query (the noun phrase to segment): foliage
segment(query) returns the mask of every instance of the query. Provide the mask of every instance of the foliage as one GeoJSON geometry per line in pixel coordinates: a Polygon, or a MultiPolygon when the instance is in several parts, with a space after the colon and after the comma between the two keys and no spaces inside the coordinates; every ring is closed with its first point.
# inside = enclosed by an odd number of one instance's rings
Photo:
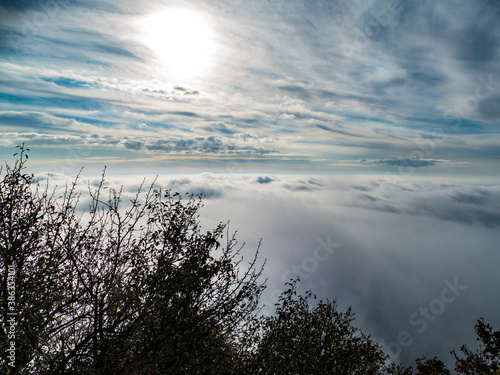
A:
{"type": "MultiPolygon", "coordinates": [[[[76,180],[57,200],[45,190],[41,193],[32,176],[22,174],[27,157],[21,146],[21,156],[12,169],[8,167],[0,188],[0,266],[3,313],[8,310],[6,281],[9,266],[15,265],[17,327],[16,338],[16,367],[10,373],[77,374],[223,373],[232,369],[226,365],[235,361],[234,353],[240,328],[252,319],[263,285],[258,281],[262,268],[256,266],[258,249],[248,267],[240,267],[242,247],[238,247],[234,236],[228,238],[227,227],[221,223],[211,232],[201,233],[197,214],[202,206],[201,200],[190,195],[185,203],[179,194],[151,187],[141,201],[141,189],[126,210],[121,209],[121,191],[111,191],[107,200],[102,198],[105,187],[104,174],[99,186],[91,192],[90,212],[85,217],[77,211],[80,196],[76,191],[76,180]],[[224,235],[227,243],[221,245],[224,235]]],[[[7,364],[5,348],[10,327],[3,321],[0,331],[2,363],[7,364]]]]}
{"type": "Polygon", "coordinates": [[[380,373],[386,358],[378,345],[351,324],[354,318],[353,314],[349,308],[346,312],[338,312],[336,302],[320,301],[313,309],[309,305],[309,301],[313,296],[311,292],[307,292],[305,296],[297,295],[296,282],[289,284],[290,288],[282,294],[277,305],[276,314],[264,319],[262,336],[256,353],[255,362],[259,373],[272,374],[375,374],[380,373]]]}
{"type": "Polygon", "coordinates": [[[13,168],[6,166],[6,174],[0,184],[0,238],[1,306],[4,317],[9,312],[17,314],[13,319],[15,323],[10,324],[3,320],[0,331],[0,351],[5,362],[6,350],[12,340],[7,339],[9,333],[15,331],[16,360],[17,368],[25,368],[32,359],[41,353],[45,342],[58,335],[61,324],[60,319],[69,313],[77,295],[68,283],[72,273],[65,267],[66,259],[62,246],[56,246],[54,239],[61,236],[68,211],[63,200],[61,210],[57,210],[53,197],[48,195],[46,191],[40,192],[38,185],[33,191],[33,176],[22,173],[23,167],[28,157],[25,149],[21,148],[20,155],[13,168]],[[15,285],[14,312],[8,306],[7,280],[15,285]],[[9,269],[13,270],[13,281],[9,277],[9,269]]]}
{"type": "Polygon", "coordinates": [[[436,357],[430,359],[420,358],[416,360],[416,370],[415,375],[451,375],[450,371],[446,367],[443,362],[436,357]]]}
{"type": "Polygon", "coordinates": [[[413,370],[411,367],[407,367],[400,364],[391,363],[386,366],[386,367],[383,373],[383,374],[392,375],[411,375],[413,374],[413,370]]]}
{"type": "Polygon", "coordinates": [[[456,360],[455,370],[457,374],[471,375],[476,374],[493,374],[500,375],[500,331],[494,331],[491,325],[485,323],[483,319],[479,319],[475,327],[478,341],[480,341],[480,346],[476,351],[472,351],[464,345],[459,349],[463,353],[463,357],[461,357],[454,351],[452,351],[456,360]]]}

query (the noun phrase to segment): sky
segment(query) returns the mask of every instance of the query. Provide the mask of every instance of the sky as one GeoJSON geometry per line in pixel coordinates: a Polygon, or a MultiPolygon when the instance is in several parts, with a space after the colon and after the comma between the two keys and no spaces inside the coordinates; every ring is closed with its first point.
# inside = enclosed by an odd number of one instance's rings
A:
{"type": "Polygon", "coordinates": [[[383,344],[394,360],[409,364],[420,355],[438,355],[450,364],[449,351],[465,343],[474,345],[474,322],[482,316],[500,329],[498,293],[500,254],[500,180],[498,176],[500,152],[500,2],[492,0],[405,1],[289,0],[155,0],[144,2],[125,0],[3,0],[0,4],[0,152],[3,161],[12,161],[16,145],[23,143],[31,149],[29,169],[61,185],[84,167],[82,178],[95,179],[106,165],[110,184],[124,185],[127,194],[137,188],[138,181],[158,175],[162,186],[205,195],[204,219],[207,227],[228,220],[251,252],[262,237],[261,255],[268,259],[266,270],[269,286],[263,298],[271,306],[286,280],[297,275],[322,298],[337,299],[342,307],[352,305],[360,327],[383,344]]]}

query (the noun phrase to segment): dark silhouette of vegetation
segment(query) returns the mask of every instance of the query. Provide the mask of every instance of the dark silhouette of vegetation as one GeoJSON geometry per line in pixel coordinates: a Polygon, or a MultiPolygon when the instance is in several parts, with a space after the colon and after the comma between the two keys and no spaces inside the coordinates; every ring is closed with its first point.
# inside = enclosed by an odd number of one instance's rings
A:
{"type": "Polygon", "coordinates": [[[446,367],[443,362],[436,357],[431,358],[433,359],[418,358],[416,361],[416,369],[415,374],[418,375],[451,375],[450,371],[446,367]]]}
{"type": "Polygon", "coordinates": [[[263,333],[258,343],[257,349],[255,354],[257,373],[275,374],[379,374],[383,369],[386,357],[379,346],[351,324],[354,318],[350,308],[345,312],[338,312],[336,302],[320,301],[313,309],[309,305],[309,301],[313,296],[312,292],[307,292],[305,296],[297,295],[296,282],[288,283],[289,287],[281,296],[277,304],[276,314],[265,318],[262,325],[263,333]]]}
{"type": "MultiPolygon", "coordinates": [[[[439,359],[417,359],[415,370],[391,363],[379,345],[353,325],[354,315],[351,310],[339,311],[335,301],[319,301],[315,306],[309,303],[316,297],[310,292],[297,294],[297,281],[291,281],[276,305],[276,313],[271,316],[259,316],[258,303],[264,287],[261,277],[263,266],[258,262],[259,246],[248,263],[243,261],[242,248],[223,222],[206,234],[200,230],[199,211],[203,205],[200,197],[185,196],[155,187],[141,188],[130,202],[122,202],[122,191],[108,190],[103,176],[99,185],[89,189],[91,201],[88,211],[79,210],[80,194],[77,190],[77,179],[60,195],[42,188],[33,175],[24,174],[28,148],[19,145],[20,151],[13,167],[5,166],[0,184],[0,304],[3,319],[0,327],[0,361],[2,374],[322,374],[451,374],[439,359]]],[[[500,332],[493,332],[492,327],[480,320],[475,328],[482,346],[476,351],[461,347],[462,357],[455,353],[457,374],[500,374],[500,332]]]]}
{"type": "MultiPolygon", "coordinates": [[[[227,362],[232,362],[241,330],[252,320],[263,285],[258,281],[262,268],[256,266],[258,250],[250,264],[240,268],[240,248],[234,236],[227,238],[226,225],[220,224],[211,232],[201,233],[197,216],[202,201],[190,195],[185,203],[179,194],[151,187],[142,199],[140,190],[127,210],[120,209],[121,193],[112,190],[104,200],[104,176],[99,187],[90,191],[92,201],[87,215],[77,214],[79,195],[76,190],[76,180],[58,199],[46,190],[42,192],[32,176],[22,174],[28,151],[21,147],[20,156],[13,168],[7,167],[0,191],[0,257],[2,277],[2,312],[8,311],[5,282],[9,266],[15,265],[16,307],[17,316],[15,369],[5,366],[11,373],[88,374],[224,373],[230,369],[227,362]]],[[[4,357],[8,327],[4,322],[0,331],[0,349],[4,357]]]]}
{"type": "Polygon", "coordinates": [[[483,319],[479,319],[475,327],[477,336],[477,339],[480,343],[479,348],[474,351],[471,350],[464,345],[460,349],[463,355],[461,358],[455,351],[452,351],[456,359],[455,368],[456,373],[465,375],[482,374],[493,374],[500,375],[500,331],[493,331],[491,325],[485,323],[483,319]]]}

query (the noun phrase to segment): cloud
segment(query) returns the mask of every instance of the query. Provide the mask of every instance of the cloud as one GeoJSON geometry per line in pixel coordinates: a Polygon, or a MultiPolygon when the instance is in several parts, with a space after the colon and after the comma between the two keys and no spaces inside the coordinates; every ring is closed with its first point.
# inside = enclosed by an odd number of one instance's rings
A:
{"type": "Polygon", "coordinates": [[[205,128],[206,131],[220,133],[230,135],[234,134],[238,132],[238,128],[233,125],[230,125],[223,122],[214,122],[207,126],[205,128]]]}
{"type": "Polygon", "coordinates": [[[193,90],[180,86],[175,86],[173,87],[174,91],[180,92],[184,95],[198,95],[201,93],[197,90],[193,90]]]}
{"type": "Polygon", "coordinates": [[[360,163],[365,164],[379,164],[386,165],[394,167],[408,168],[415,167],[413,168],[424,167],[435,166],[441,163],[447,163],[448,161],[441,160],[421,159],[400,158],[400,159],[395,158],[393,159],[387,159],[373,160],[359,159],[360,163]]]}
{"type": "Polygon", "coordinates": [[[491,28],[480,27],[476,24],[459,31],[458,35],[455,36],[456,41],[460,40],[460,43],[455,43],[455,56],[459,59],[468,62],[488,62],[495,58],[498,48],[498,43],[497,36],[493,33],[491,33],[491,28]]]}
{"type": "MultiPolygon", "coordinates": [[[[8,133],[1,133],[4,147],[13,147],[20,142],[32,146],[45,146],[66,145],[87,147],[114,146],[124,150],[140,151],[165,154],[176,153],[188,153],[198,155],[219,155],[246,156],[273,155],[277,152],[271,148],[260,145],[261,139],[247,138],[233,139],[217,136],[176,138],[176,137],[163,138],[153,137],[136,137],[108,135],[95,133],[90,135],[86,134],[75,135],[63,134],[48,134],[33,132],[27,133],[12,132],[8,133]]],[[[269,141],[268,146],[273,146],[269,141]]]]}
{"type": "Polygon", "coordinates": [[[283,188],[284,188],[291,191],[311,191],[318,190],[321,185],[321,184],[314,180],[315,179],[312,179],[308,180],[299,180],[283,184],[283,188]]]}
{"type": "MultiPolygon", "coordinates": [[[[387,179],[353,176],[307,176],[243,174],[227,172],[188,175],[159,175],[156,185],[182,193],[202,194],[206,196],[201,214],[202,230],[210,230],[220,222],[230,221],[230,230],[238,230],[237,238],[246,244],[244,254],[251,254],[262,237],[261,259],[268,258],[264,277],[268,277],[268,287],[264,293],[265,311],[270,312],[286,281],[300,275],[302,290],[311,288],[321,298],[337,299],[342,309],[352,305],[357,318],[355,323],[376,340],[387,345],[396,342],[401,331],[409,332],[413,344],[404,347],[394,360],[413,365],[416,357],[437,355],[449,364],[453,361],[449,351],[463,344],[474,345],[474,326],[476,319],[483,317],[495,327],[500,325],[498,314],[499,302],[491,286],[500,282],[497,266],[500,258],[497,248],[500,238],[500,188],[496,185],[457,180],[453,183],[442,183],[441,178],[405,180],[397,183],[387,179]],[[446,283],[455,283],[468,287],[451,303],[446,303],[444,310],[433,314],[429,306],[441,293],[446,283]],[[411,324],[410,317],[422,307],[427,308],[431,315],[425,330],[419,332],[420,325],[411,324]],[[329,253],[315,249],[337,243],[329,253]],[[322,255],[319,261],[314,254],[322,255]]],[[[119,175],[107,176],[107,184],[118,187],[124,185],[123,203],[133,197],[141,179],[119,175]]],[[[65,176],[52,174],[51,181],[64,187],[65,176]]],[[[88,178],[83,177],[79,184],[85,191],[88,178]]],[[[99,177],[89,177],[91,185],[97,183],[99,177]]]]}
{"type": "Polygon", "coordinates": [[[344,131],[336,129],[333,128],[325,125],[319,124],[315,124],[315,126],[323,130],[327,130],[326,131],[340,134],[350,136],[357,137],[357,135],[344,131]]]}
{"type": "Polygon", "coordinates": [[[27,111],[23,112],[13,111],[0,112],[0,126],[27,128],[37,128],[41,127],[44,128],[73,130],[78,123],[73,119],[62,118],[46,113],[34,111],[27,111]]]}
{"type": "Polygon", "coordinates": [[[280,119],[287,120],[293,120],[297,117],[293,114],[288,114],[284,113],[280,115],[280,119]]]}
{"type": "Polygon", "coordinates": [[[199,117],[199,115],[197,113],[185,111],[173,111],[175,112],[170,112],[171,115],[183,116],[188,117],[199,117]]]}
{"type": "Polygon", "coordinates": [[[481,118],[488,122],[497,121],[500,117],[500,110],[497,104],[500,99],[500,85],[499,88],[499,92],[494,95],[490,98],[489,98],[478,103],[478,113],[481,118]]]}
{"type": "Polygon", "coordinates": [[[256,181],[260,184],[265,184],[270,183],[277,180],[268,176],[262,177],[263,176],[259,176],[256,181]]]}
{"type": "Polygon", "coordinates": [[[500,214],[498,210],[500,199],[499,192],[495,189],[488,189],[471,187],[439,186],[426,186],[426,188],[415,186],[403,188],[397,185],[392,187],[380,186],[376,189],[367,190],[368,194],[358,194],[356,201],[351,203],[354,207],[362,207],[366,209],[400,214],[427,217],[432,217],[452,222],[496,228],[500,226],[500,214]],[[405,195],[404,205],[402,202],[405,195]]]}
{"type": "Polygon", "coordinates": [[[359,325],[377,340],[386,344],[396,342],[400,331],[408,331],[413,339],[412,345],[403,348],[396,360],[410,365],[423,354],[429,357],[437,355],[449,364],[452,360],[449,351],[461,345],[474,343],[474,323],[482,314],[495,326],[500,324],[496,312],[500,306],[488,286],[500,281],[494,266],[486,266],[491,262],[499,263],[498,252],[493,250],[500,239],[498,230],[499,226],[500,191],[497,186],[483,186],[467,184],[442,185],[439,181],[392,183],[387,181],[349,177],[340,179],[333,177],[315,177],[315,189],[311,189],[310,179],[280,176],[280,182],[250,185],[236,176],[230,180],[233,190],[220,187],[224,194],[207,204],[208,215],[231,219],[231,223],[251,248],[258,238],[263,237],[262,255],[268,258],[269,287],[264,296],[267,304],[273,306],[276,291],[283,290],[284,280],[301,274],[302,288],[312,288],[323,298],[337,298],[342,306],[352,305],[359,325]],[[424,332],[417,332],[417,326],[410,324],[409,317],[422,306],[426,307],[440,295],[446,280],[452,282],[456,279],[467,288],[445,311],[435,316],[424,332]],[[318,239],[327,242],[330,235],[331,241],[341,245],[326,260],[318,261],[314,258],[315,248],[321,245],[318,239]],[[465,328],[458,332],[451,327],[459,325],[465,328]],[[371,192],[362,196],[359,192],[371,192]]]}
{"type": "Polygon", "coordinates": [[[143,142],[139,141],[126,141],[122,144],[124,145],[126,149],[135,150],[140,150],[144,149],[145,145],[143,142]]]}
{"type": "Polygon", "coordinates": [[[243,153],[260,155],[272,153],[272,150],[256,146],[252,144],[237,143],[231,140],[216,136],[210,136],[206,137],[200,137],[181,139],[169,138],[171,139],[161,139],[153,141],[149,141],[143,148],[150,151],[175,152],[185,152],[189,151],[201,154],[202,153],[206,153],[210,154],[214,153],[223,154],[238,154],[243,153]]]}
{"type": "Polygon", "coordinates": [[[306,88],[296,85],[285,85],[283,86],[278,86],[277,88],[287,94],[300,99],[305,100],[309,99],[311,97],[311,93],[306,88]]]}
{"type": "MultiPolygon", "coordinates": [[[[488,2],[462,3],[453,8],[454,18],[450,17],[449,6],[426,1],[418,5],[401,3],[401,10],[391,13],[386,26],[383,19],[390,11],[384,1],[372,1],[362,4],[341,2],[310,4],[255,1],[252,5],[242,4],[218,20],[220,42],[225,45],[227,55],[216,55],[218,65],[202,80],[187,82],[167,82],[153,69],[154,57],[132,33],[135,21],[153,9],[139,9],[131,2],[119,3],[111,2],[106,9],[88,7],[81,4],[67,4],[59,10],[61,17],[54,17],[37,32],[36,39],[24,37],[18,24],[8,21],[6,28],[26,39],[26,53],[44,58],[38,69],[17,58],[1,64],[6,73],[3,81],[10,91],[0,96],[0,110],[43,112],[50,110],[53,115],[121,132],[125,128],[138,130],[136,123],[145,123],[162,138],[206,137],[208,132],[212,135],[236,136],[242,132],[262,138],[280,138],[273,146],[275,152],[319,160],[329,158],[334,165],[355,155],[371,160],[387,160],[383,165],[390,166],[394,157],[411,151],[415,139],[439,128],[442,133],[460,135],[447,138],[432,154],[415,163],[414,167],[437,166],[443,169],[454,165],[440,160],[488,164],[494,160],[495,150],[488,148],[487,154],[478,152],[479,137],[472,143],[469,135],[490,134],[480,142],[498,142],[496,99],[499,90],[475,104],[474,97],[479,76],[490,77],[497,83],[500,71],[491,58],[498,50],[496,39],[500,33],[494,4],[488,2]],[[101,12],[114,14],[116,21],[112,32],[97,21],[101,12]],[[455,130],[447,116],[450,111],[463,125],[455,130]],[[369,24],[378,31],[376,36],[367,35],[365,28],[369,24]],[[92,51],[87,61],[80,58],[81,50],[92,51]],[[336,144],[335,152],[326,152],[326,144],[336,144]],[[478,17],[486,26],[476,26],[478,17]],[[468,47],[461,42],[466,34],[468,47]],[[56,67],[51,71],[43,66],[56,67]]],[[[32,6],[23,6],[15,11],[9,6],[5,14],[23,13],[28,19],[35,14],[32,6]]],[[[141,140],[127,143],[127,150],[140,151],[141,140]]],[[[218,6],[198,5],[204,12],[218,6]]],[[[43,132],[43,122],[36,131],[43,132]]],[[[10,52],[21,56],[25,52],[10,52]]]]}

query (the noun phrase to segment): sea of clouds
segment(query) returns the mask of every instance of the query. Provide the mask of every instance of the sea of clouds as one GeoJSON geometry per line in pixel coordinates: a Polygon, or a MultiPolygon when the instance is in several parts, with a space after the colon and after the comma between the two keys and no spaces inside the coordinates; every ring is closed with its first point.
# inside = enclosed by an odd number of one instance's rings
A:
{"type": "MultiPolygon", "coordinates": [[[[378,177],[336,176],[305,176],[225,173],[196,174],[158,177],[156,185],[182,193],[203,194],[205,207],[200,211],[203,230],[210,230],[220,222],[229,222],[230,231],[238,231],[237,235],[249,262],[261,239],[260,260],[267,259],[264,275],[268,286],[262,297],[263,313],[271,314],[275,302],[289,280],[300,276],[302,290],[311,289],[322,299],[336,299],[343,310],[351,305],[356,315],[355,323],[379,342],[395,361],[411,365],[416,357],[437,355],[450,365],[454,362],[450,351],[466,344],[476,347],[474,325],[477,319],[483,318],[498,330],[500,325],[498,290],[494,287],[500,284],[498,268],[500,261],[500,186],[489,181],[482,183],[475,181],[432,178],[418,178],[390,179],[378,177]]],[[[109,176],[106,184],[123,187],[124,204],[136,194],[140,178],[109,176]]],[[[99,178],[81,176],[80,183],[82,188],[98,186],[99,178]]],[[[49,182],[63,187],[67,176],[52,174],[49,182]]],[[[84,192],[80,208],[84,210],[89,201],[84,192]]],[[[147,178],[146,189],[153,180],[147,178]]]]}

